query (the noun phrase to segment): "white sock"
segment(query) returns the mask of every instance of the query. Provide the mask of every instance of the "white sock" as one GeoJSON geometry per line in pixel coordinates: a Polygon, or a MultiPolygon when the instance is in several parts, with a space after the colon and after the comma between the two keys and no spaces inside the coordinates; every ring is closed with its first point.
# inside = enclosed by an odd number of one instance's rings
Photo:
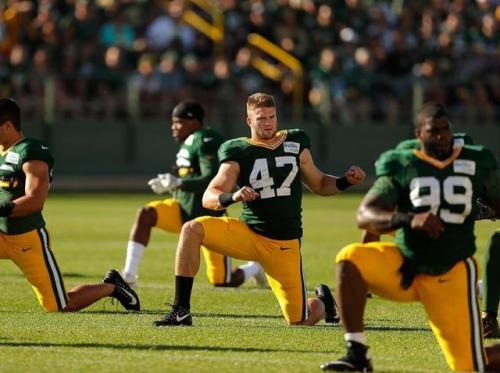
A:
{"type": "Polygon", "coordinates": [[[345,333],[344,336],[344,340],[347,341],[353,341],[366,345],[366,337],[364,332],[358,332],[356,333],[345,333]]]}
{"type": "Polygon", "coordinates": [[[245,281],[250,278],[253,277],[259,272],[260,268],[260,264],[256,262],[251,262],[251,261],[247,263],[238,267],[240,269],[244,272],[245,280],[245,281]]]}
{"type": "Polygon", "coordinates": [[[122,273],[132,276],[137,276],[138,268],[142,257],[145,251],[146,247],[140,243],[133,241],[128,241],[127,247],[127,251],[125,265],[122,273]]]}

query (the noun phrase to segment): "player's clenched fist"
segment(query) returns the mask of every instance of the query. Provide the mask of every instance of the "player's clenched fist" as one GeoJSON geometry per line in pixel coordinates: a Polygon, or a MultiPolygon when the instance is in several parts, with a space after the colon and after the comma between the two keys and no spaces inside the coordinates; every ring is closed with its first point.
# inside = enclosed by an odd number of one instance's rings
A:
{"type": "Polygon", "coordinates": [[[353,185],[356,185],[360,183],[364,180],[366,175],[365,174],[364,170],[358,166],[356,166],[352,165],[346,173],[345,176],[348,182],[353,185]]]}
{"type": "Polygon", "coordinates": [[[244,202],[248,201],[252,201],[259,197],[259,193],[257,192],[253,189],[247,186],[244,186],[233,194],[233,200],[237,202],[240,201],[244,201],[244,202]]]}

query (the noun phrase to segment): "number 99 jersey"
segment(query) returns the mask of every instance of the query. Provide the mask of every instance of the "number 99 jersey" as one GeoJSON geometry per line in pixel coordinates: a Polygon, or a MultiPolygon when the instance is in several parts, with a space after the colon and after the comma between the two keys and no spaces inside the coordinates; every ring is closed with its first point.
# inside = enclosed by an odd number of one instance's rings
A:
{"type": "Polygon", "coordinates": [[[441,219],[445,226],[445,230],[438,238],[433,240],[423,231],[412,230],[406,227],[397,231],[396,241],[404,256],[413,260],[421,273],[438,274],[446,272],[457,262],[473,255],[475,250],[474,222],[477,208],[474,202],[479,196],[487,196],[493,199],[500,198],[500,188],[496,172],[497,164],[493,154],[487,149],[481,146],[466,145],[462,147],[455,147],[453,153],[448,159],[441,161],[430,157],[419,150],[393,150],[383,153],[376,163],[376,173],[379,178],[372,188],[370,193],[387,195],[391,201],[397,204],[399,211],[419,213],[430,211],[441,219]],[[497,181],[488,186],[484,183],[485,179],[497,181]],[[380,178],[386,175],[390,178],[380,178]]]}
{"type": "Polygon", "coordinates": [[[243,203],[243,209],[240,219],[247,223],[249,227],[257,233],[272,239],[286,240],[300,238],[302,234],[301,211],[302,185],[300,173],[300,154],[306,148],[310,148],[310,140],[303,130],[296,129],[277,131],[275,143],[271,145],[255,142],[248,138],[239,138],[227,141],[219,149],[219,162],[233,161],[239,163],[240,171],[237,183],[238,187],[249,186],[260,194],[260,198],[253,201],[243,203]]]}

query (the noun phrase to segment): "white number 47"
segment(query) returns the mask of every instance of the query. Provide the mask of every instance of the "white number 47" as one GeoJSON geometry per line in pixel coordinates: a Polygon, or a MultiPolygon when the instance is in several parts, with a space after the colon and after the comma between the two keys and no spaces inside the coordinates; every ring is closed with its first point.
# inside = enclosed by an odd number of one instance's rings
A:
{"type": "Polygon", "coordinates": [[[279,188],[273,189],[274,183],[273,177],[270,175],[268,163],[266,158],[262,158],[256,159],[249,178],[250,183],[253,189],[259,192],[261,199],[272,198],[278,196],[289,196],[291,192],[290,186],[298,172],[299,169],[297,163],[296,158],[292,156],[275,157],[276,167],[283,167],[288,164],[292,166],[292,169],[279,188]]]}

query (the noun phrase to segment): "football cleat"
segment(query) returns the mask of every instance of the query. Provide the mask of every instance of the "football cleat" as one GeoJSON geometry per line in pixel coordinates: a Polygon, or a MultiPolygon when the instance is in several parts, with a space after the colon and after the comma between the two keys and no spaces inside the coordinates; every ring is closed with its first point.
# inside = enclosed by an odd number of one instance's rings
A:
{"type": "Polygon", "coordinates": [[[486,316],[482,318],[482,322],[484,338],[487,339],[491,339],[500,338],[500,331],[497,319],[493,316],[486,316]]]}
{"type": "Polygon", "coordinates": [[[337,306],[334,298],[328,286],[323,284],[319,284],[315,290],[315,293],[318,299],[322,301],[325,307],[325,322],[330,323],[340,323],[340,318],[337,306]]]}
{"type": "Polygon", "coordinates": [[[328,362],[320,366],[321,369],[325,371],[350,372],[372,372],[373,368],[369,357],[367,353],[368,347],[360,343],[353,341],[346,341],[347,350],[347,354],[344,356],[336,360],[328,362]]]}
{"type": "Polygon", "coordinates": [[[140,301],[138,296],[134,290],[128,285],[117,270],[113,269],[108,271],[104,278],[101,282],[115,285],[115,288],[111,296],[112,297],[118,300],[125,309],[133,311],[140,311],[140,301]]]}
{"type": "Polygon", "coordinates": [[[166,314],[162,319],[154,321],[153,325],[158,327],[167,326],[192,326],[192,317],[189,309],[179,306],[172,306],[171,311],[166,314]]]}

